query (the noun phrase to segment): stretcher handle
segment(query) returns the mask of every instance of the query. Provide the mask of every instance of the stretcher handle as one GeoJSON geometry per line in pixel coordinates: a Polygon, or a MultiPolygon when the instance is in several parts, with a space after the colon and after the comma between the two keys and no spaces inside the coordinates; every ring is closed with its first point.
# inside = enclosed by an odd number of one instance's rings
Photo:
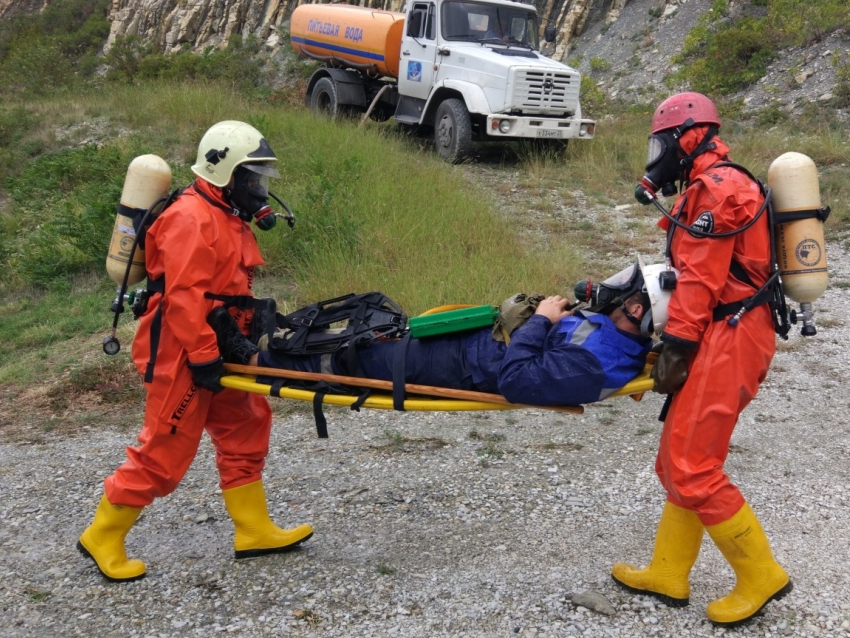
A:
{"type": "MultiPolygon", "coordinates": [[[[277,377],[301,380],[334,382],[346,385],[392,391],[393,385],[391,381],[319,373],[315,373],[226,363],[225,367],[229,372],[262,376],[277,377]]],[[[539,408],[575,414],[583,414],[585,409],[581,406],[536,406],[510,403],[503,396],[496,394],[436,387],[416,384],[405,384],[406,391],[413,394],[420,394],[465,400],[495,403],[520,408],[539,408]]]]}

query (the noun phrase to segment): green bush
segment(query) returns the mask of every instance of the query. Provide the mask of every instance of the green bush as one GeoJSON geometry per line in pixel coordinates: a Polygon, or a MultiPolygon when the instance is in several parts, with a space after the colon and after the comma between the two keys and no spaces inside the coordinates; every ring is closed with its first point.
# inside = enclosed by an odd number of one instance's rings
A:
{"type": "Polygon", "coordinates": [[[117,38],[104,60],[109,68],[106,79],[130,83],[153,80],[182,81],[210,80],[228,83],[234,91],[251,92],[266,83],[267,78],[263,65],[258,56],[261,44],[253,35],[244,41],[240,35],[233,35],[225,49],[207,48],[201,54],[193,53],[187,48],[171,55],[158,52],[135,36],[117,38]]]}
{"type": "Polygon", "coordinates": [[[580,95],[579,100],[582,110],[582,117],[591,118],[601,117],[605,112],[607,101],[607,96],[603,90],[599,88],[598,82],[587,75],[583,75],[581,79],[580,95]]]}
{"type": "Polygon", "coordinates": [[[596,72],[604,72],[610,70],[611,64],[608,60],[601,58],[597,57],[593,57],[590,61],[590,67],[591,71],[596,72]]]}
{"type": "Polygon", "coordinates": [[[682,67],[666,79],[671,88],[685,82],[694,90],[706,93],[729,94],[752,84],[763,76],[776,51],[781,47],[807,45],[850,23],[850,4],[845,0],[820,0],[803,4],[798,0],[761,0],[752,4],[757,9],[734,19],[729,16],[729,0],[714,0],[709,11],[703,14],[685,39],[682,52],[672,60],[682,67]]]}
{"type": "Polygon", "coordinates": [[[726,94],[736,91],[754,82],[764,75],[768,65],[775,55],[771,42],[771,34],[764,19],[745,17],[733,22],[728,19],[726,0],[715,0],[711,9],[700,18],[697,25],[687,36],[681,53],[673,58],[674,62],[683,66],[678,72],[671,75],[667,81],[671,86],[686,81],[694,91],[711,94],[715,93],[726,94]]]}
{"type": "Polygon", "coordinates": [[[834,91],[834,96],[833,105],[837,108],[850,108],[850,63],[839,66],[836,70],[836,85],[834,91]]]}
{"type": "Polygon", "coordinates": [[[24,14],[0,24],[0,90],[7,95],[43,95],[57,89],[72,87],[80,82],[82,77],[91,74],[96,66],[95,55],[110,31],[106,17],[107,0],[56,0],[39,13],[24,14]]]}
{"type": "Polygon", "coordinates": [[[850,4],[845,0],[821,0],[806,2],[804,8],[799,0],[769,0],[768,7],[767,23],[778,44],[782,46],[795,46],[806,45],[822,39],[837,28],[845,27],[850,21],[850,4]]]}

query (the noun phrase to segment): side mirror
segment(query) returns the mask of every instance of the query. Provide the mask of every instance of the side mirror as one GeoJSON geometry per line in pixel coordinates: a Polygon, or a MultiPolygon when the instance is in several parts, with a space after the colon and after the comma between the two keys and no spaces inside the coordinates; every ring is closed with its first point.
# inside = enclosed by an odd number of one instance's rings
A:
{"type": "Polygon", "coordinates": [[[556,28],[552,25],[548,25],[544,31],[544,38],[546,42],[551,43],[555,42],[557,33],[556,28]]]}

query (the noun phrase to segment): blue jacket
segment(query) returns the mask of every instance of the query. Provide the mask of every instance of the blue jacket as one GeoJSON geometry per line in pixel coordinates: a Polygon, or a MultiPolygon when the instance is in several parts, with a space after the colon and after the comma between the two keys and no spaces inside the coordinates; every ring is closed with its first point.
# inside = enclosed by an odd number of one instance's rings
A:
{"type": "Polygon", "coordinates": [[[574,405],[602,400],[630,381],[642,371],[652,343],[650,339],[620,331],[606,315],[578,312],[553,324],[543,316],[535,315],[513,333],[509,347],[493,339],[489,331],[482,331],[471,335],[467,343],[467,360],[476,386],[482,391],[501,393],[509,402],[536,405],[574,405]]]}

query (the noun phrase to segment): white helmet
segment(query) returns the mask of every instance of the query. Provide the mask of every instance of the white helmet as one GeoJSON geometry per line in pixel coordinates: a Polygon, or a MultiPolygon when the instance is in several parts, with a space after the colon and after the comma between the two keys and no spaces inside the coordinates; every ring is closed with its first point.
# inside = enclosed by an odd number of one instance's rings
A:
{"type": "Polygon", "coordinates": [[[642,256],[638,256],[639,267],[644,280],[644,288],[650,300],[650,310],[646,312],[641,322],[641,331],[644,336],[648,336],[654,332],[659,335],[663,330],[668,320],[668,306],[672,293],[672,289],[669,283],[662,285],[662,273],[672,273],[664,276],[667,281],[678,279],[679,271],[671,266],[669,267],[665,264],[654,264],[646,265],[642,256]]]}
{"type": "Polygon", "coordinates": [[[192,171],[198,176],[216,186],[221,187],[227,186],[236,167],[241,165],[257,173],[270,177],[280,177],[279,171],[268,164],[276,161],[276,157],[268,143],[260,132],[248,124],[238,121],[222,121],[212,126],[204,135],[199,144],[196,162],[192,167],[192,171]]]}

